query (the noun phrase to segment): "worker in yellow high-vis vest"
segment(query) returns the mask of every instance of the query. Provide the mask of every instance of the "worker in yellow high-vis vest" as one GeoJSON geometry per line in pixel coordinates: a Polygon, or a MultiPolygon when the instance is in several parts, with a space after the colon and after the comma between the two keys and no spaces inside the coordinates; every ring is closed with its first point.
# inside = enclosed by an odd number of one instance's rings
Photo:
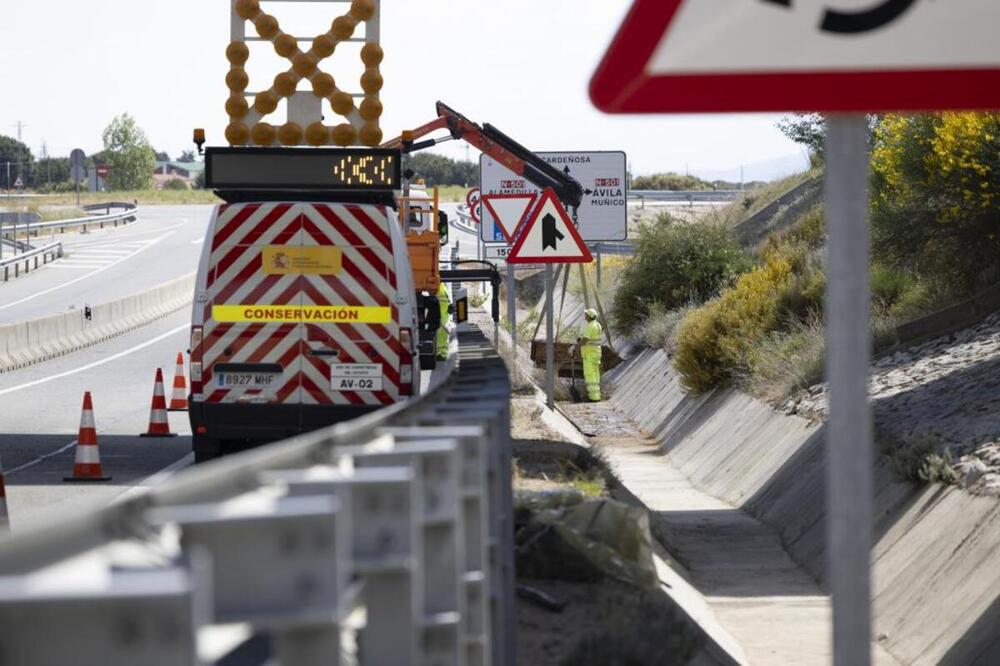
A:
{"type": "Polygon", "coordinates": [[[441,282],[437,295],[439,302],[441,320],[436,339],[436,355],[438,360],[447,360],[449,351],[449,335],[448,324],[450,320],[452,307],[449,293],[445,283],[441,282]]]}
{"type": "Polygon", "coordinates": [[[585,311],[586,324],[583,331],[583,336],[577,341],[583,361],[583,372],[589,401],[597,402],[601,401],[601,368],[603,329],[598,319],[598,314],[595,309],[590,308],[585,311]]]}

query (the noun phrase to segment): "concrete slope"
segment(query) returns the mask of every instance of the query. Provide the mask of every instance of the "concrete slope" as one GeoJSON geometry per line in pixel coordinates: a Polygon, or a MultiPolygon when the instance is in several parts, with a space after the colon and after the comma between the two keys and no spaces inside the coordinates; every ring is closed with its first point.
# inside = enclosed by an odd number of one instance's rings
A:
{"type": "MultiPolygon", "coordinates": [[[[825,576],[823,429],[799,418],[780,414],[761,402],[734,391],[721,391],[701,396],[686,395],[664,352],[645,350],[610,376],[616,390],[610,404],[633,420],[659,444],[655,455],[645,454],[649,462],[664,458],[697,490],[745,512],[776,531],[792,559],[822,584],[825,576]]],[[[874,553],[875,632],[881,645],[903,664],[1000,664],[1000,633],[996,628],[1000,619],[1000,507],[995,498],[975,497],[953,487],[934,486],[916,487],[896,482],[883,462],[873,459],[876,472],[876,545],[874,553]]]]}

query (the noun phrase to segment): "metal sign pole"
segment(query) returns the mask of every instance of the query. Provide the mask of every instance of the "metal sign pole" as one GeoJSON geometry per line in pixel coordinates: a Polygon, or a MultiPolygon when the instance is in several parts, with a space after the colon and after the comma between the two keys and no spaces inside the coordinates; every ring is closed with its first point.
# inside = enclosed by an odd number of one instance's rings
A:
{"type": "Polygon", "coordinates": [[[515,268],[513,264],[507,263],[507,298],[508,320],[510,328],[511,350],[512,355],[511,362],[516,364],[517,344],[517,326],[516,305],[515,282],[515,268]]]}
{"type": "Polygon", "coordinates": [[[553,264],[546,264],[545,275],[546,301],[546,391],[547,404],[550,409],[554,409],[554,289],[553,264]]]}
{"type": "Polygon", "coordinates": [[[826,143],[826,179],[825,200],[828,237],[828,280],[826,305],[827,365],[830,399],[830,412],[827,435],[827,560],[833,611],[833,649],[835,666],[868,666],[871,662],[871,598],[870,579],[873,503],[873,451],[871,414],[868,398],[868,376],[870,363],[868,182],[870,169],[867,119],[863,114],[829,115],[826,143]]]}

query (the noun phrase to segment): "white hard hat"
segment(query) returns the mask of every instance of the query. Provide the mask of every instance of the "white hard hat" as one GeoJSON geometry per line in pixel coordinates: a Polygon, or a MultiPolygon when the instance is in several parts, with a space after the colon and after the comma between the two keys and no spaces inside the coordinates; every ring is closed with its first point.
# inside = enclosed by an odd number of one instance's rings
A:
{"type": "Polygon", "coordinates": [[[589,319],[598,319],[598,312],[593,308],[589,308],[584,311],[585,316],[589,319]]]}

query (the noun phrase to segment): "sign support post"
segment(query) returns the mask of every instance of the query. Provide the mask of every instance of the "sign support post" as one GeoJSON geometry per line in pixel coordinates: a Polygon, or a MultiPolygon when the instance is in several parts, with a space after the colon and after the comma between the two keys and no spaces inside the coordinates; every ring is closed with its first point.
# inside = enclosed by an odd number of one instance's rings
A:
{"type": "Polygon", "coordinates": [[[553,264],[546,264],[545,271],[546,309],[545,315],[546,319],[546,396],[548,409],[554,409],[555,405],[554,398],[555,373],[554,352],[554,287],[553,264]]]}
{"type": "Polygon", "coordinates": [[[515,268],[513,264],[507,263],[507,296],[508,320],[510,328],[511,350],[512,355],[511,362],[516,364],[517,360],[517,328],[515,282],[515,268]]]}
{"type": "Polygon", "coordinates": [[[868,184],[870,168],[867,117],[861,114],[829,115],[826,142],[826,181],[825,202],[828,237],[828,273],[826,302],[827,366],[830,400],[827,436],[827,554],[833,614],[833,650],[835,666],[868,666],[871,662],[871,585],[870,581],[873,508],[873,453],[871,413],[868,398],[868,378],[871,350],[869,323],[869,265],[868,184]]]}

